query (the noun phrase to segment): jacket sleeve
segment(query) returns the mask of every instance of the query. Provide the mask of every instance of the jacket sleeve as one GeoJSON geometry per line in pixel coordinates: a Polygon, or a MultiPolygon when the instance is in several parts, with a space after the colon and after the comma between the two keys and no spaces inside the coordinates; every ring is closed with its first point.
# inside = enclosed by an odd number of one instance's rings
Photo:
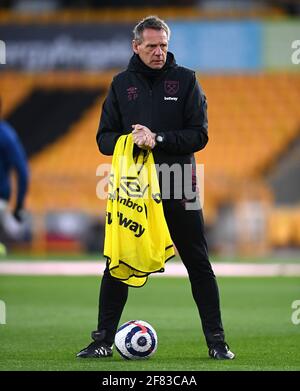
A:
{"type": "Polygon", "coordinates": [[[204,148],[208,141],[208,130],[207,107],[207,103],[206,98],[196,79],[195,74],[194,74],[189,91],[189,95],[187,96],[184,111],[184,129],[164,132],[163,130],[158,132],[164,136],[164,141],[157,146],[159,148],[171,154],[187,154],[196,152],[204,148]]]}
{"type": "Polygon", "coordinates": [[[19,210],[23,208],[24,200],[27,192],[28,186],[28,181],[29,175],[26,156],[25,152],[22,145],[14,131],[11,131],[11,133],[7,139],[6,147],[7,157],[10,165],[14,168],[17,175],[17,191],[16,204],[15,209],[19,210]]]}
{"type": "Polygon", "coordinates": [[[113,155],[114,148],[118,139],[121,135],[122,131],[122,122],[119,107],[114,88],[113,83],[112,83],[109,90],[108,94],[103,104],[101,116],[98,130],[96,138],[99,149],[102,154],[107,155],[113,155]]]}

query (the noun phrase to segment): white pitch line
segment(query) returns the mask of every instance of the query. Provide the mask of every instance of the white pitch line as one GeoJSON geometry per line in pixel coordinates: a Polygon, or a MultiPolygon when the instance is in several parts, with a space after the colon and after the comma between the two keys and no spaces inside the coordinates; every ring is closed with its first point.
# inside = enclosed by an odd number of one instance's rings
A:
{"type": "MultiPolygon", "coordinates": [[[[34,262],[0,261],[0,275],[66,275],[73,276],[75,275],[82,276],[96,275],[101,276],[105,267],[105,262],[101,261],[93,261],[95,262],[86,261],[74,262],[70,261],[66,262],[62,261],[41,262],[37,261],[34,262]]],[[[300,276],[300,264],[273,264],[231,263],[213,263],[212,265],[216,276],[300,276]]],[[[182,263],[167,263],[165,273],[154,273],[153,276],[187,276],[186,269],[182,263]]]]}

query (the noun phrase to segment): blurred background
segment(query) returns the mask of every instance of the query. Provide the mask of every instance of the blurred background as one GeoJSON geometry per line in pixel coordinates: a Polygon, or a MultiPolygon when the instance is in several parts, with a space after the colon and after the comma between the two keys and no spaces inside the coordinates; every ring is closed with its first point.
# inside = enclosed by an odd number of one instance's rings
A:
{"type": "Polygon", "coordinates": [[[68,0],[1,0],[0,5],[0,40],[5,43],[6,63],[0,64],[0,92],[3,102],[3,116],[16,130],[25,148],[30,168],[30,183],[26,203],[26,231],[20,241],[6,241],[11,254],[23,253],[41,256],[51,254],[101,254],[103,247],[105,200],[97,199],[96,188],[100,178],[95,175],[98,164],[111,162],[111,158],[99,154],[95,139],[103,101],[113,76],[126,67],[131,56],[132,29],[139,20],[148,15],[158,15],[168,23],[172,31],[170,48],[179,64],[194,69],[208,98],[209,132],[210,140],[206,148],[197,155],[197,162],[205,165],[205,191],[204,212],[210,252],[216,256],[275,257],[299,257],[300,251],[300,10],[300,1],[288,1],[168,0],[109,0],[74,1],[68,0]]]}

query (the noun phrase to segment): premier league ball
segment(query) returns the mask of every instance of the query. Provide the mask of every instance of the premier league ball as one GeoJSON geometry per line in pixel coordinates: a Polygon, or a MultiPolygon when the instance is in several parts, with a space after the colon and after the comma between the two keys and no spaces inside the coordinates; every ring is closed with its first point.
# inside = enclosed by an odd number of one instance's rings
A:
{"type": "Polygon", "coordinates": [[[153,327],[148,323],[144,321],[138,320],[132,320],[123,324],[118,330],[115,337],[115,345],[116,349],[121,356],[125,359],[133,360],[140,359],[146,359],[152,356],[156,351],[158,342],[156,333],[153,327]]]}

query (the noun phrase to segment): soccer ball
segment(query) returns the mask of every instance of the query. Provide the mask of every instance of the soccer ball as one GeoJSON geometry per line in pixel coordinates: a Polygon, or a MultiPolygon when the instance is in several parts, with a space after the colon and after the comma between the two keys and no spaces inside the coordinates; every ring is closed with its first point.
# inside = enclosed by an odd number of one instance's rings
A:
{"type": "Polygon", "coordinates": [[[132,360],[142,359],[146,359],[152,356],[156,352],[158,343],[157,335],[153,327],[148,323],[144,321],[140,320],[132,320],[127,322],[120,326],[116,334],[115,339],[115,345],[116,349],[121,356],[125,359],[132,360]]]}

